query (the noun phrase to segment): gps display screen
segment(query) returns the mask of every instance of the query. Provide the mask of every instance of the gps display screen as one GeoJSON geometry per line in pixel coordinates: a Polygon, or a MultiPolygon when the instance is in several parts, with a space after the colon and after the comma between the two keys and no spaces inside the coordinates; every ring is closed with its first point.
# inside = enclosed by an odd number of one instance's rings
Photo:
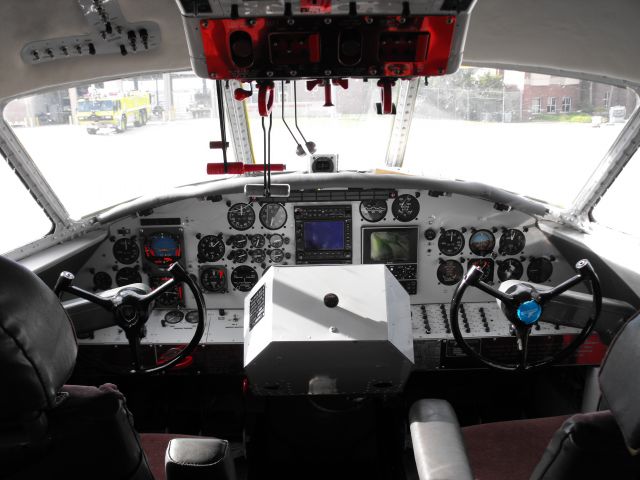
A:
{"type": "Polygon", "coordinates": [[[342,221],[304,221],[304,247],[306,251],[333,250],[344,250],[345,246],[345,223],[342,221]]]}

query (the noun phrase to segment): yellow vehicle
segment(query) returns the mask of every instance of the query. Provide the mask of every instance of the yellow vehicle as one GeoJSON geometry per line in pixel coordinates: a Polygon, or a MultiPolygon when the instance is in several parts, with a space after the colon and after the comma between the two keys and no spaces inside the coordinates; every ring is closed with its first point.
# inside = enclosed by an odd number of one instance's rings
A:
{"type": "Polygon", "coordinates": [[[142,92],[131,92],[126,94],[93,96],[79,99],[76,110],[78,124],[86,126],[89,134],[96,134],[99,129],[104,128],[114,129],[119,133],[124,132],[132,124],[137,127],[145,125],[151,113],[151,101],[150,94],[142,92]]]}

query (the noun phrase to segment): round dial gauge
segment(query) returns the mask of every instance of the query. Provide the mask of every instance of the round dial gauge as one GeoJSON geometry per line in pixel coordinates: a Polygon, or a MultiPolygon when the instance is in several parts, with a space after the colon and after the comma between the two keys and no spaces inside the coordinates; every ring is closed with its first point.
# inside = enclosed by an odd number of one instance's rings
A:
{"type": "Polygon", "coordinates": [[[227,241],[227,245],[232,245],[234,249],[235,248],[244,248],[247,244],[248,240],[246,235],[232,235],[227,241]]]}
{"type": "Polygon", "coordinates": [[[244,231],[252,227],[255,221],[255,213],[253,209],[249,204],[242,203],[238,203],[231,206],[228,211],[227,216],[228,221],[231,227],[237,230],[244,231]]]}
{"type": "Polygon", "coordinates": [[[284,243],[284,239],[282,235],[278,234],[274,234],[269,237],[269,246],[273,248],[280,248],[282,247],[284,243]]]}
{"type": "MultiPolygon", "coordinates": [[[[181,303],[183,296],[182,286],[179,284],[174,284],[171,288],[160,294],[155,300],[156,306],[169,307],[176,306],[181,303]]],[[[150,286],[154,289],[160,286],[169,280],[172,277],[157,276],[150,278],[150,286]]]]}
{"type": "Polygon", "coordinates": [[[283,205],[276,203],[267,203],[262,206],[259,215],[260,223],[266,228],[270,230],[276,230],[283,227],[287,220],[287,213],[285,208],[283,205]]]}
{"type": "Polygon", "coordinates": [[[281,263],[284,259],[285,255],[282,249],[273,249],[269,254],[269,258],[271,262],[276,263],[281,263]]]}
{"type": "Polygon", "coordinates": [[[507,259],[499,263],[497,273],[500,281],[512,280],[518,280],[522,277],[523,273],[523,266],[521,262],[515,259],[507,259]]]}
{"type": "Polygon", "coordinates": [[[478,230],[473,233],[469,240],[469,247],[472,252],[476,255],[481,256],[485,256],[491,253],[495,246],[495,238],[493,234],[488,230],[478,230]]]}
{"type": "Polygon", "coordinates": [[[248,251],[250,256],[251,256],[251,262],[254,263],[259,263],[257,264],[264,262],[266,258],[266,254],[264,250],[262,249],[256,249],[248,251]]]}
{"type": "Polygon", "coordinates": [[[441,262],[437,270],[437,277],[439,282],[445,285],[453,285],[458,283],[462,279],[463,273],[463,268],[461,264],[457,261],[453,260],[448,260],[441,262]]]}
{"type": "Polygon", "coordinates": [[[247,250],[243,249],[236,249],[238,250],[233,250],[228,256],[227,258],[235,263],[243,263],[247,260],[248,256],[248,254],[247,250]]]}
{"type": "Polygon", "coordinates": [[[200,281],[204,289],[210,292],[217,293],[226,291],[226,269],[223,267],[208,267],[202,269],[200,273],[200,281]]]}
{"type": "Polygon", "coordinates": [[[184,317],[184,313],[182,311],[178,310],[172,310],[168,312],[167,312],[164,317],[164,321],[168,324],[176,324],[182,321],[184,317]]]}
{"type": "Polygon", "coordinates": [[[207,235],[200,239],[197,249],[198,249],[198,260],[201,262],[215,262],[219,260],[224,256],[225,250],[225,246],[221,236],[207,235]]]}
{"type": "Polygon", "coordinates": [[[121,263],[126,264],[131,264],[135,262],[138,258],[140,254],[140,250],[138,246],[135,241],[131,238],[120,238],[114,243],[113,248],[113,254],[116,260],[121,263]]]}
{"type": "Polygon", "coordinates": [[[507,229],[501,236],[499,242],[499,252],[504,255],[517,255],[524,249],[526,242],[525,234],[521,231],[516,229],[507,229]]]}
{"type": "Polygon", "coordinates": [[[94,274],[93,279],[94,288],[97,290],[107,290],[111,288],[112,284],[112,280],[111,276],[107,273],[103,271],[99,271],[94,274]]]}
{"type": "Polygon", "coordinates": [[[365,200],[360,203],[360,213],[363,218],[369,222],[377,222],[381,220],[386,216],[388,209],[386,200],[365,200]]]}
{"type": "Polygon", "coordinates": [[[546,281],[551,277],[553,270],[553,266],[550,260],[546,258],[541,257],[530,260],[527,270],[527,275],[530,281],[537,283],[542,283],[546,281]]]}
{"type": "Polygon", "coordinates": [[[265,245],[266,241],[264,236],[260,234],[255,234],[257,235],[249,235],[249,239],[251,247],[254,248],[263,248],[265,245]]]}
{"type": "Polygon", "coordinates": [[[141,283],[142,280],[139,272],[137,269],[130,267],[123,267],[117,271],[115,278],[117,286],[123,286],[128,285],[134,283],[141,283]]]}
{"type": "Polygon", "coordinates": [[[238,290],[243,292],[247,292],[257,283],[258,279],[258,274],[254,268],[247,266],[238,266],[231,274],[231,282],[234,287],[238,290]]]}
{"type": "Polygon", "coordinates": [[[425,238],[429,241],[431,241],[435,239],[437,235],[435,230],[431,228],[425,230],[424,234],[425,238]]]}
{"type": "Polygon", "coordinates": [[[458,254],[464,249],[465,241],[463,234],[459,231],[454,229],[450,229],[442,232],[438,240],[438,246],[441,253],[448,256],[453,256],[458,254]]]}
{"type": "Polygon", "coordinates": [[[420,204],[415,196],[408,194],[403,194],[395,199],[392,204],[392,215],[398,220],[402,222],[409,222],[416,218],[420,210],[420,204]]]}
{"type": "Polygon", "coordinates": [[[197,310],[191,310],[186,314],[185,319],[188,323],[194,324],[198,323],[199,319],[199,315],[197,310]]]}

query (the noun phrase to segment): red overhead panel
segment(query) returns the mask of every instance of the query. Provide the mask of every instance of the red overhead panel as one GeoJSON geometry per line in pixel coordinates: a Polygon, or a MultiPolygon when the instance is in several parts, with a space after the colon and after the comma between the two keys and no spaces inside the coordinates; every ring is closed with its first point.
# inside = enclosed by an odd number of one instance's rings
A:
{"type": "MultiPolygon", "coordinates": [[[[447,70],[456,20],[455,16],[445,15],[417,16],[323,16],[276,17],[247,19],[200,19],[201,34],[209,78],[247,80],[301,78],[391,77],[400,78],[443,75],[447,70]]],[[[322,8],[323,2],[315,0],[309,7],[322,8]]]]}

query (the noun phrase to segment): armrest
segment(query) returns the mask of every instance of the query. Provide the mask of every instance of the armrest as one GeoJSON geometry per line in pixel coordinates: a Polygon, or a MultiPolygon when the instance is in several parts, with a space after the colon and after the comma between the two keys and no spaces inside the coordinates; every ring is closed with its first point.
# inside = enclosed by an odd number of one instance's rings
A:
{"type": "Polygon", "coordinates": [[[166,480],[211,480],[215,479],[236,480],[235,468],[228,441],[214,438],[177,438],[170,441],[168,445],[165,457],[166,480]]]}
{"type": "Polygon", "coordinates": [[[431,399],[424,399],[414,403],[409,412],[410,429],[415,459],[420,480],[473,480],[473,478],[456,415],[449,403],[443,400],[431,399]]]}

